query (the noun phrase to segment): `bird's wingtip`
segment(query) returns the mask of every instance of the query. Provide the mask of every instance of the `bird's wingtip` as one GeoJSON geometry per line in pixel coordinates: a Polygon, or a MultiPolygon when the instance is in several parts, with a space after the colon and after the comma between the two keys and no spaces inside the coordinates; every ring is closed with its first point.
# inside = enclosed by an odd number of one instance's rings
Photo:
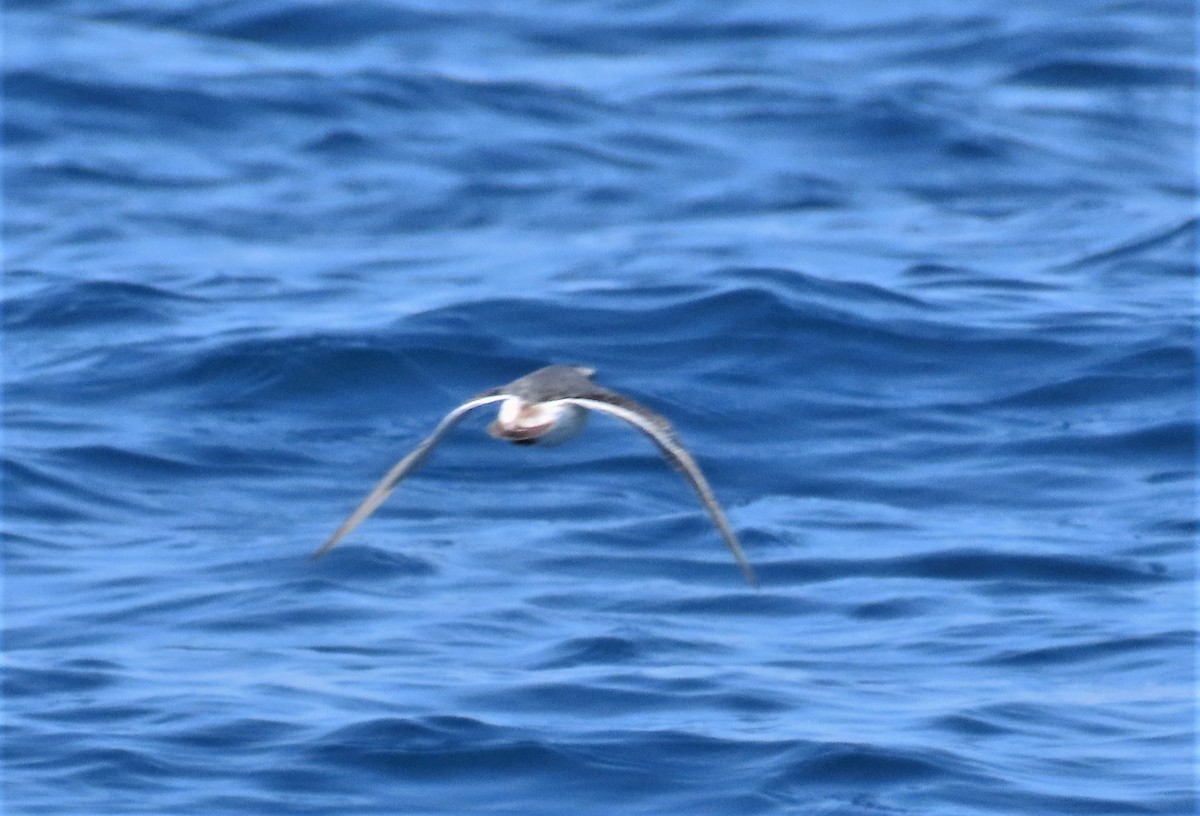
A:
{"type": "Polygon", "coordinates": [[[309,561],[317,561],[324,557],[340,540],[341,537],[335,535],[326,541],[318,548],[309,555],[309,561]]]}

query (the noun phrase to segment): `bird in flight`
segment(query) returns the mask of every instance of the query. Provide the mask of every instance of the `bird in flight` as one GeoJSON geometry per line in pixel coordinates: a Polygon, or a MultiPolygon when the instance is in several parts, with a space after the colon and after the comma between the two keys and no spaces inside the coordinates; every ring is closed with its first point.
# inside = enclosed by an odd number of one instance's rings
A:
{"type": "Polygon", "coordinates": [[[383,503],[401,481],[421,465],[441,439],[469,412],[485,405],[500,403],[497,417],[487,428],[492,437],[523,445],[557,445],[577,435],[582,429],[590,410],[621,419],[646,435],[697,494],[750,585],[757,586],[758,582],[737,538],[698,465],[682,444],[670,423],[663,417],[629,398],[591,382],[596,371],[586,367],[556,365],[537,370],[506,385],[483,392],[467,400],[445,416],[430,435],[394,466],[314,554],[314,558],[321,557],[341,541],[383,503]]]}

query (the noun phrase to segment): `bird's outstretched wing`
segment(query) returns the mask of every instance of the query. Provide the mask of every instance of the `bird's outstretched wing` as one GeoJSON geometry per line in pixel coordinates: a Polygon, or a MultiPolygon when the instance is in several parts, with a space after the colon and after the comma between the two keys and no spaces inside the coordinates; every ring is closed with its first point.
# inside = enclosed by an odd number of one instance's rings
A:
{"type": "Polygon", "coordinates": [[[647,435],[668,462],[679,472],[698,495],[747,580],[754,587],[758,586],[757,578],[743,551],[738,539],[728,522],[711,488],[696,462],[682,444],[670,423],[663,417],[621,394],[597,387],[585,397],[566,398],[559,401],[604,413],[622,419],[647,435]]]}
{"type": "Polygon", "coordinates": [[[397,485],[423,462],[442,437],[471,410],[507,398],[506,394],[495,390],[482,393],[459,406],[445,416],[430,435],[394,466],[372,490],[361,503],[318,550],[313,553],[313,558],[320,558],[337,544],[384,502],[397,485]]]}

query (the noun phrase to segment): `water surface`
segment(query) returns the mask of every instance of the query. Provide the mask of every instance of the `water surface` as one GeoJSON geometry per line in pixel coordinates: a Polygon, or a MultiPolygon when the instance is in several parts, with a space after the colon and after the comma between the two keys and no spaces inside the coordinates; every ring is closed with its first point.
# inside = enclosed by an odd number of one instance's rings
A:
{"type": "Polygon", "coordinates": [[[318,814],[1188,814],[1195,811],[1195,419],[1192,21],[1184,3],[1037,3],[523,3],[97,2],[8,3],[5,16],[4,543],[5,813],[318,814]],[[472,416],[375,516],[323,562],[306,559],[373,483],[463,398],[549,363],[579,363],[672,419],[708,474],[763,581],[749,589],[693,496],[642,437],[599,416],[581,439],[551,451],[498,445],[472,416]]]}

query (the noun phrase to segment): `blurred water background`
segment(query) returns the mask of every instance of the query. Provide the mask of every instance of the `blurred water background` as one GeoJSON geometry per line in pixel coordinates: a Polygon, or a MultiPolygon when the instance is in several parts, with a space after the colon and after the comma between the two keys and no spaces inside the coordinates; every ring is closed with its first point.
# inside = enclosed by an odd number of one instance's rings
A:
{"type": "Polygon", "coordinates": [[[3,812],[10,814],[1189,814],[1195,812],[1195,403],[1194,26],[1190,2],[816,2],[676,0],[496,3],[278,0],[15,0],[4,7],[3,812]],[[580,363],[672,419],[709,475],[763,581],[748,588],[693,496],[639,434],[599,416],[581,439],[549,452],[497,444],[470,418],[367,525],[320,563],[306,559],[380,475],[463,398],[548,363],[580,363]]]}

